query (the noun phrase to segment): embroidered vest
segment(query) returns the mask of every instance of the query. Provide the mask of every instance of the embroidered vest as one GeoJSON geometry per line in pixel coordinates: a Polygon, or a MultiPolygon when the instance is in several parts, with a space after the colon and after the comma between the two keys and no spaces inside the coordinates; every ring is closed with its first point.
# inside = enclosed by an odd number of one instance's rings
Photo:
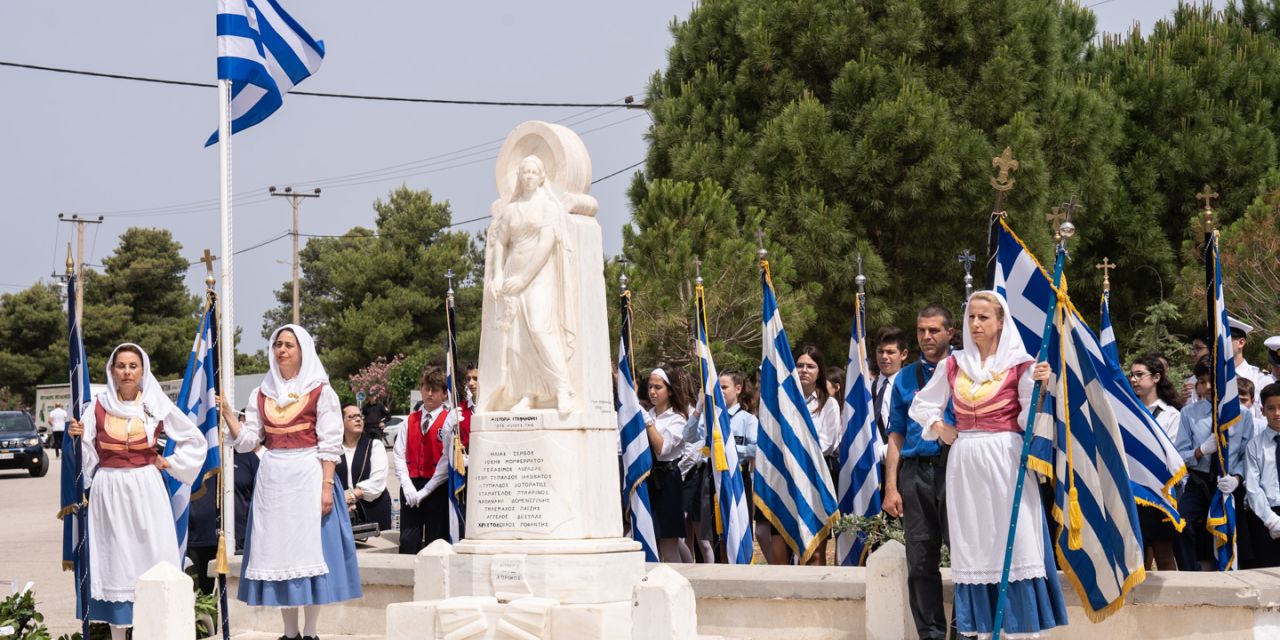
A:
{"type": "Polygon", "coordinates": [[[324,388],[322,383],[304,397],[285,408],[278,407],[274,400],[259,392],[258,397],[258,409],[264,432],[264,444],[269,449],[291,449],[316,447],[318,443],[315,427],[317,419],[317,402],[324,388]]]}
{"type": "MultiPolygon", "coordinates": [[[[99,466],[105,468],[136,468],[153,464],[158,455],[154,447],[149,444],[144,424],[139,428],[140,419],[121,418],[108,414],[101,404],[95,402],[94,408],[96,424],[95,450],[99,458],[99,466]]],[[[156,437],[163,433],[163,420],[156,427],[156,437]]]]}
{"type": "Polygon", "coordinates": [[[958,431],[973,430],[996,432],[1021,432],[1024,428],[1017,422],[1022,409],[1017,385],[1021,377],[1033,363],[1027,362],[1015,366],[997,375],[991,382],[975,383],[960,369],[953,355],[947,359],[947,376],[952,389],[952,400],[955,416],[955,424],[958,431]]]}

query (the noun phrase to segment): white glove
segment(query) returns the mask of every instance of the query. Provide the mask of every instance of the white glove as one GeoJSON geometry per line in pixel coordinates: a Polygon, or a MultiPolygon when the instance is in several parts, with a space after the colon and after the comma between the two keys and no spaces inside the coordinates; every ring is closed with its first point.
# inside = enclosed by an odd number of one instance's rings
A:
{"type": "Polygon", "coordinates": [[[878,463],[884,460],[887,450],[887,444],[883,442],[877,437],[873,442],[875,461],[878,463]]]}
{"type": "Polygon", "coordinates": [[[1200,444],[1198,448],[1203,456],[1207,456],[1218,451],[1218,441],[1216,435],[1210,435],[1210,437],[1200,444]]]}
{"type": "Polygon", "coordinates": [[[1276,519],[1273,519],[1270,524],[1267,525],[1270,535],[1272,539],[1280,539],[1280,518],[1276,519]]]}
{"type": "Polygon", "coordinates": [[[693,411],[689,417],[693,420],[699,420],[703,414],[705,401],[705,394],[699,394],[699,399],[693,411]]]}
{"type": "Polygon", "coordinates": [[[418,507],[423,497],[416,491],[411,488],[405,492],[405,500],[409,507],[418,507]]]}
{"type": "Polygon", "coordinates": [[[1217,484],[1218,490],[1224,494],[1232,494],[1239,485],[1239,479],[1231,475],[1218,477],[1217,484]]]}

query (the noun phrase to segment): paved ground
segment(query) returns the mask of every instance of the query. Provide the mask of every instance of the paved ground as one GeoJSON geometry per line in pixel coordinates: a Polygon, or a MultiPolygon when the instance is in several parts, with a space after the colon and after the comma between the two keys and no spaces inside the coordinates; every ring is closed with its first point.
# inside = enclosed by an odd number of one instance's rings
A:
{"type": "Polygon", "coordinates": [[[0,595],[8,596],[10,582],[16,580],[21,585],[32,581],[40,612],[44,612],[46,624],[54,636],[79,629],[74,613],[74,584],[72,573],[61,570],[61,522],[54,517],[59,508],[59,460],[53,457],[47,475],[42,478],[33,478],[27,472],[0,471],[0,586],[0,595]]]}

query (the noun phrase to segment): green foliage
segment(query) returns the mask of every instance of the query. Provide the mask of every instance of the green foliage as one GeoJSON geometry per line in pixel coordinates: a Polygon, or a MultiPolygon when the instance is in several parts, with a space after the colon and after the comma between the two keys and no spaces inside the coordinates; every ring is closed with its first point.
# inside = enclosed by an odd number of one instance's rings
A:
{"type": "Polygon", "coordinates": [[[0,295],[0,387],[6,387],[24,403],[34,402],[35,385],[66,378],[67,344],[67,322],[57,285],[42,282],[22,291],[0,295]]]}
{"type": "MultiPolygon", "coordinates": [[[[861,532],[865,535],[868,555],[890,540],[894,540],[905,545],[905,540],[901,520],[881,514],[870,517],[847,515],[841,516],[832,527],[832,535],[861,532]]],[[[944,544],[941,551],[940,567],[950,567],[950,554],[949,547],[944,544]]]]}
{"type": "Polygon", "coordinates": [[[1174,381],[1185,380],[1191,373],[1191,368],[1187,365],[1191,350],[1186,337],[1173,334],[1169,327],[1178,325],[1181,319],[1181,314],[1177,306],[1169,301],[1161,300],[1147,307],[1141,325],[1133,333],[1126,345],[1128,351],[1126,361],[1131,364],[1134,359],[1149,354],[1161,354],[1169,361],[1169,368],[1166,372],[1167,379],[1174,381]]]}
{"type": "Polygon", "coordinates": [[[388,398],[385,405],[393,412],[407,412],[411,408],[408,403],[412,391],[419,389],[419,381],[424,368],[430,363],[444,364],[445,345],[443,341],[437,345],[429,345],[398,362],[387,374],[388,398]]]}
{"type": "Polygon", "coordinates": [[[37,610],[33,592],[27,590],[12,595],[0,602],[0,627],[9,627],[13,629],[13,633],[3,636],[7,639],[18,640],[49,640],[51,636],[43,623],[43,615],[37,610]]]}
{"type": "MultiPolygon", "coordinates": [[[[339,238],[312,238],[301,251],[301,321],[314,336],[331,380],[348,377],[379,357],[390,358],[401,352],[411,354],[427,349],[443,349],[445,325],[444,303],[447,286],[445,271],[451,268],[455,274],[456,305],[460,334],[460,349],[464,354],[478,351],[480,295],[477,273],[483,260],[471,235],[449,230],[451,211],[447,202],[434,202],[429,191],[417,191],[402,187],[394,190],[386,201],[375,201],[376,230],[355,227],[339,238]]],[[[291,282],[276,291],[280,306],[265,315],[263,333],[265,337],[291,317],[291,282]]]]}
{"type": "Polygon", "coordinates": [[[168,230],[133,227],[124,232],[112,255],[103,259],[104,273],[86,271],[84,282],[84,340],[91,378],[96,382],[104,382],[106,360],[115,346],[123,342],[136,342],[148,353],[153,373],[158,379],[182,377],[202,306],[202,299],[191,294],[183,281],[189,264],[180,254],[182,247],[168,230]]]}

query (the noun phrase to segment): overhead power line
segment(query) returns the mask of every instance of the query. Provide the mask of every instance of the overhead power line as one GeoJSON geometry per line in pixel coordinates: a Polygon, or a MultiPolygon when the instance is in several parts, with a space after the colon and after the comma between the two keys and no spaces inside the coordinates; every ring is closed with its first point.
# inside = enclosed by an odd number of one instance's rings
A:
{"type": "MultiPolygon", "coordinates": [[[[288,94],[341,99],[454,105],[489,106],[549,107],[571,107],[647,109],[647,103],[637,103],[629,96],[624,104],[572,102],[503,101],[384,96],[293,90],[288,94]]],[[[117,74],[4,61],[0,61],[0,66],[91,77],[178,86],[201,88],[217,88],[217,83],[206,83],[117,74]]]]}

